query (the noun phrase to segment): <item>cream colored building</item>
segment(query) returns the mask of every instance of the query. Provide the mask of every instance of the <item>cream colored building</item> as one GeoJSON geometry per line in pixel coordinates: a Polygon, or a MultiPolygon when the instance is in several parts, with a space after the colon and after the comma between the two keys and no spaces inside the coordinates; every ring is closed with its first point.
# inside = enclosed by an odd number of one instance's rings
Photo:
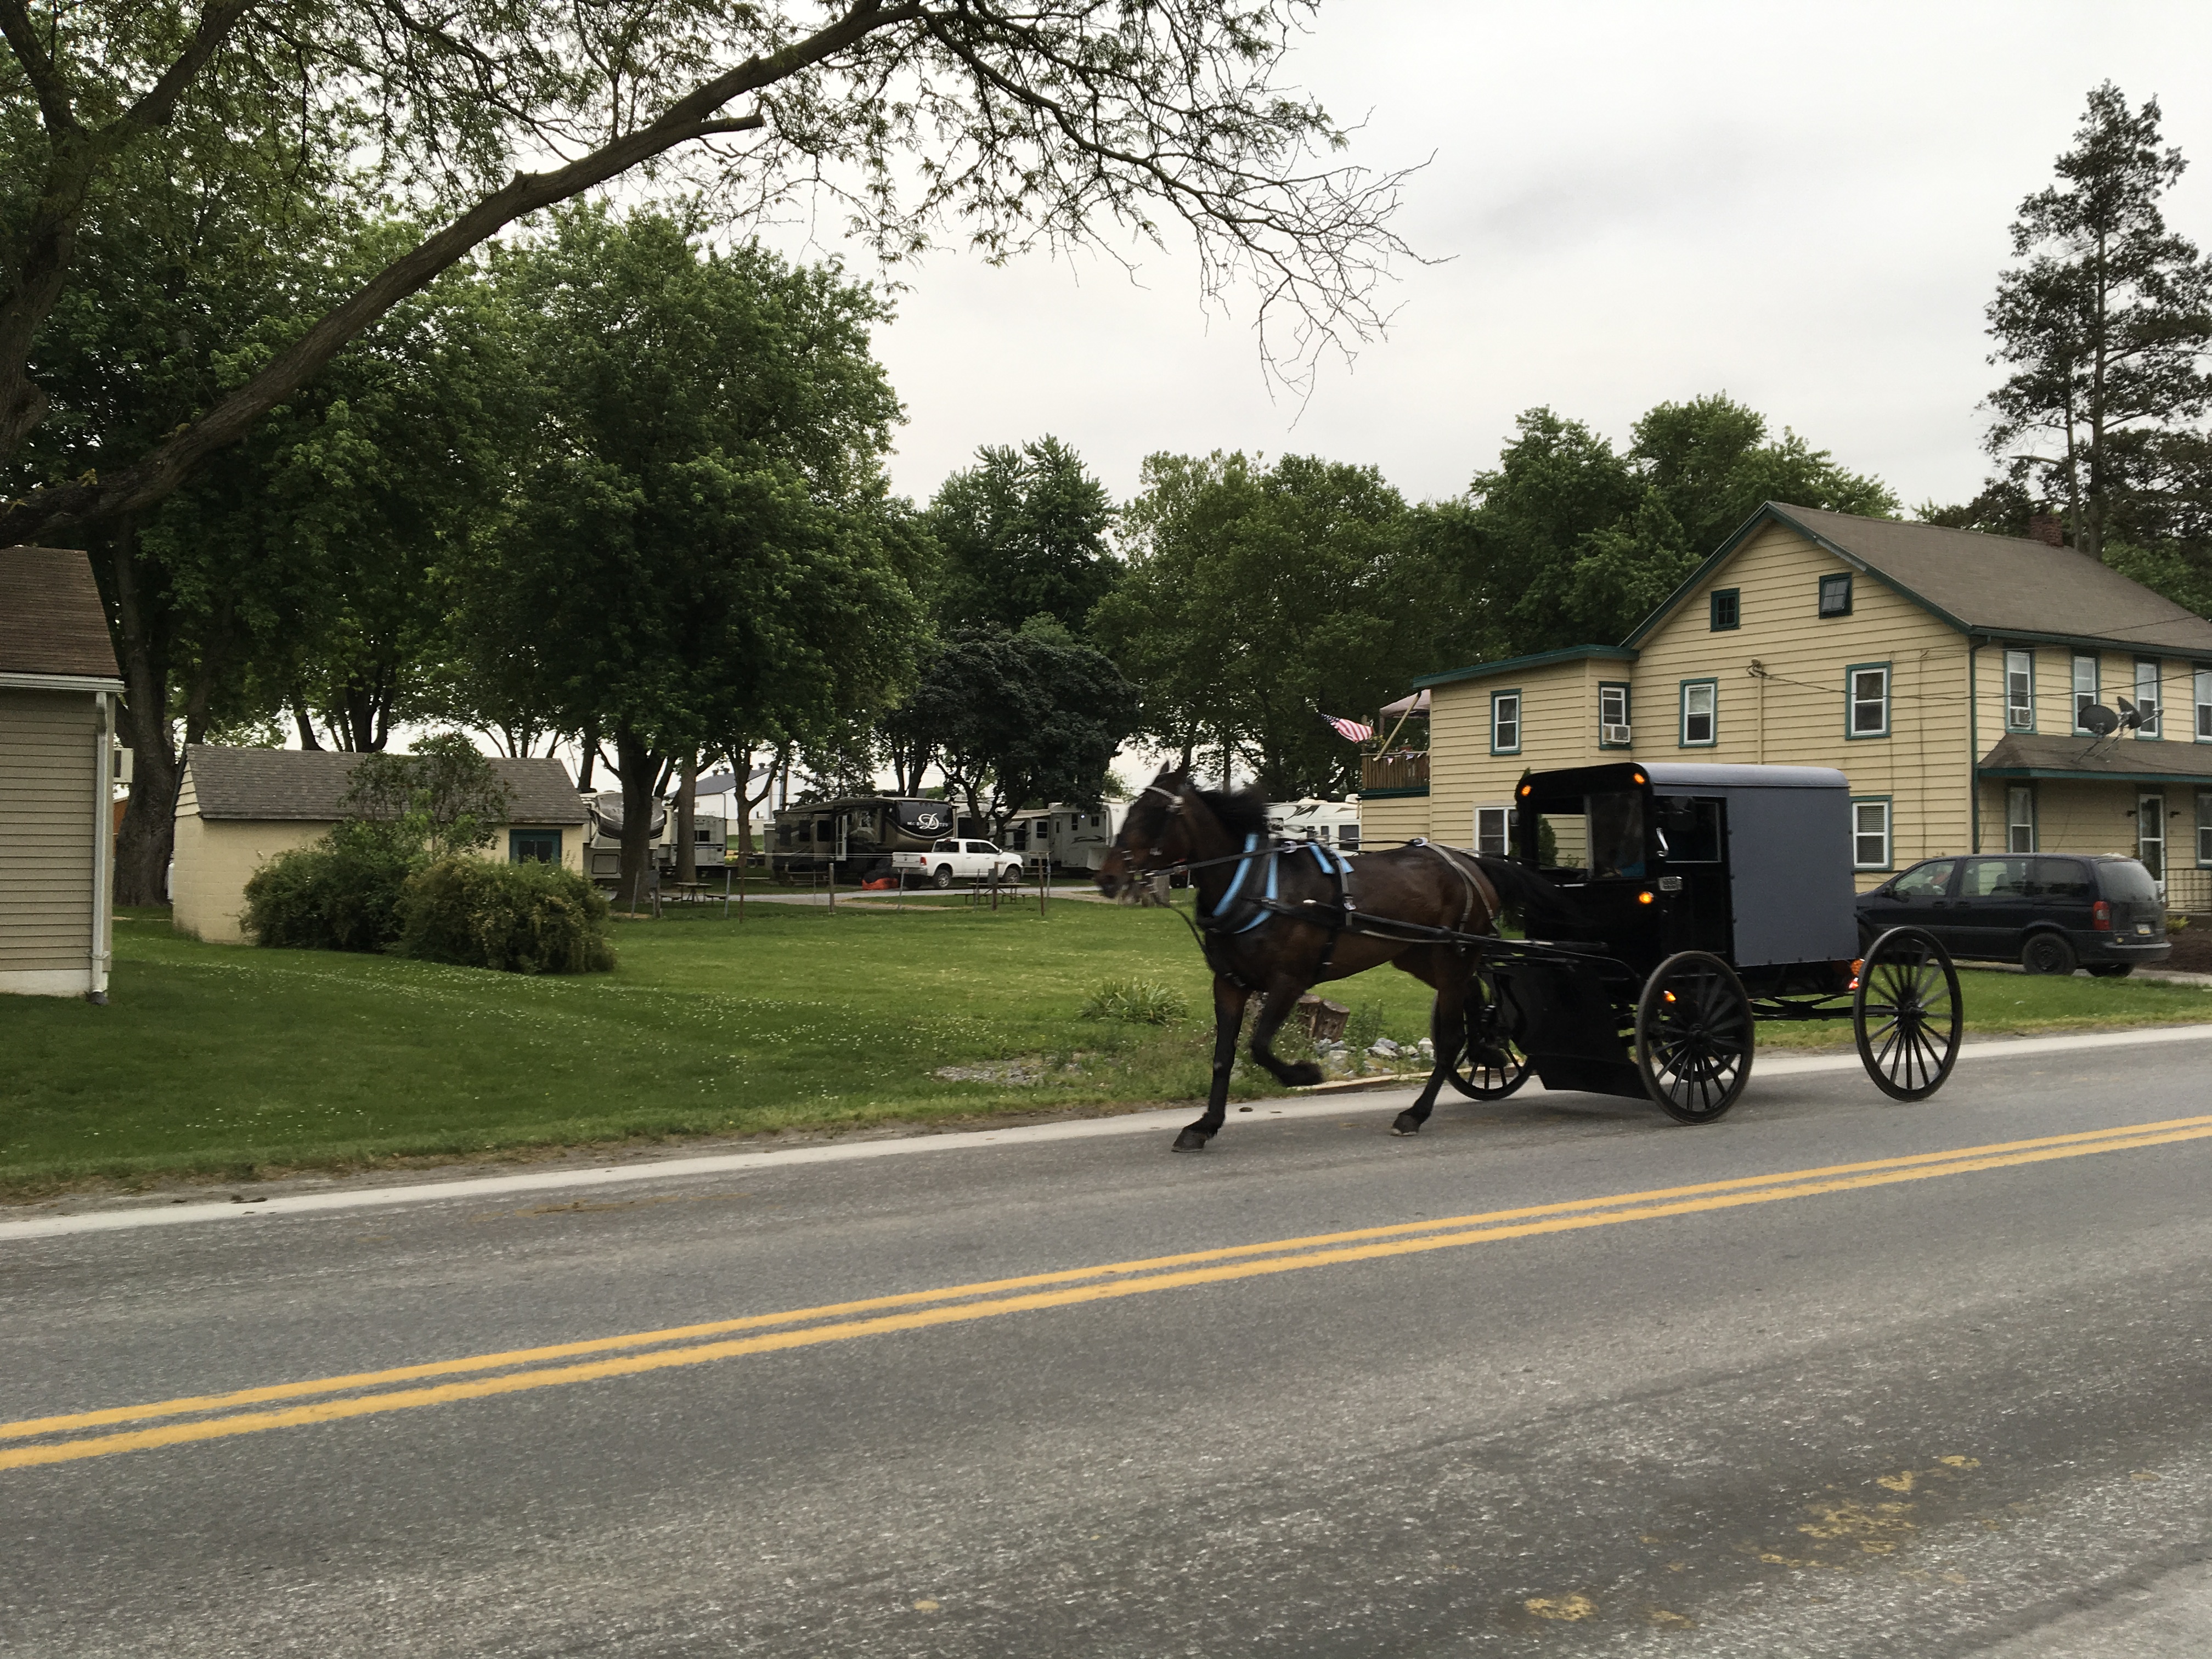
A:
{"type": "Polygon", "coordinates": [[[0,993],[77,996],[106,1001],[112,939],[113,763],[116,699],[123,690],[94,573],[84,552],[21,546],[0,550],[0,993]]]}
{"type": "Polygon", "coordinates": [[[2178,905],[2212,908],[2212,623],[2067,547],[1767,503],[1620,646],[1589,646],[1474,665],[1416,681],[1432,694],[1426,778],[1399,759],[1382,763],[1362,798],[1363,832],[1370,846],[1413,835],[1502,851],[1513,787],[1522,772],[1635,757],[1835,766],[1850,778],[1859,886],[1925,857],[1972,851],[2122,852],[2143,858],[2178,905]],[[2140,716],[2134,726],[2101,738],[2081,722],[2094,707],[2140,716]]]}
{"type": "MultiPolygon", "coordinates": [[[[361,757],[354,753],[192,746],[187,749],[176,809],[174,861],[170,879],[173,924],[178,931],[212,943],[243,943],[244,885],[275,854],[312,843],[339,822],[352,768],[361,757]]],[[[511,861],[544,860],[582,870],[586,814],[564,764],[556,758],[496,758],[489,763],[511,792],[510,819],[481,855],[511,861]]]]}

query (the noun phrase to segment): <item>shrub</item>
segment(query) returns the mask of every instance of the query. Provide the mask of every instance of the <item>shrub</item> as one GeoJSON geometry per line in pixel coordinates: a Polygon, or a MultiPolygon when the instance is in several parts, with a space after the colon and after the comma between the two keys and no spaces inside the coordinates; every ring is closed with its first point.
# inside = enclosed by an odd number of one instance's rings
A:
{"type": "Polygon", "coordinates": [[[1380,1003],[1369,1001],[1358,1004],[1348,1017],[1344,1040],[1349,1050],[1354,1054],[1364,1053],[1382,1034],[1383,1008],[1380,1003]]]}
{"type": "Polygon", "coordinates": [[[408,956],[439,962],[528,974],[609,971],[613,965],[607,900],[584,877],[558,866],[537,863],[501,864],[468,856],[436,861],[408,879],[399,902],[399,950],[408,956]]]}
{"type": "Polygon", "coordinates": [[[399,934],[398,906],[404,884],[421,863],[420,855],[386,826],[345,822],[310,846],[281,854],[255,872],[246,884],[245,929],[263,946],[375,952],[389,949],[399,934]]]}
{"type": "Polygon", "coordinates": [[[1104,981],[1079,1009],[1080,1018],[1093,1020],[1114,1019],[1139,1024],[1166,1025],[1188,1017],[1190,1009],[1186,998],[1170,988],[1145,980],[1114,980],[1104,981]]]}

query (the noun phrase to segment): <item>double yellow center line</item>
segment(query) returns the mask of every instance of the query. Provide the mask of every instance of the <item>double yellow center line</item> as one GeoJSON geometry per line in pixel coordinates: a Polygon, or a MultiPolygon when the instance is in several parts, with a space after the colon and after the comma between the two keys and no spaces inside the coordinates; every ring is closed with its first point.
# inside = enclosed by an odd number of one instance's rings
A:
{"type": "Polygon", "coordinates": [[[1266,1275],[1849,1191],[2212,1137],[2212,1115],[1230,1247],[957,1285],[402,1367],[0,1424],[0,1470],[37,1466],[704,1364],[714,1361],[1266,1275]]]}

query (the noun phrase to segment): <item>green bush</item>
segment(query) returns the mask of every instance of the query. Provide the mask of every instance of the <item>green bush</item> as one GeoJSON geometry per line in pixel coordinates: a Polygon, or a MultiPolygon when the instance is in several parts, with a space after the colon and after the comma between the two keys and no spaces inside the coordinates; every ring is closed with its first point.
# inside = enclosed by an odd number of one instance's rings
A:
{"type": "Polygon", "coordinates": [[[375,952],[389,949],[399,935],[398,908],[404,884],[421,866],[420,855],[380,825],[345,822],[311,846],[280,854],[254,873],[246,884],[245,927],[262,946],[375,952]]]}
{"type": "Polygon", "coordinates": [[[527,974],[608,971],[613,967],[607,900],[584,877],[558,866],[538,863],[506,864],[462,855],[438,860],[409,878],[399,901],[399,950],[405,955],[428,960],[527,974]]]}
{"type": "Polygon", "coordinates": [[[1139,1024],[1168,1024],[1186,1018],[1189,1012],[1188,1002],[1173,988],[1147,981],[1112,979],[1103,982],[1079,1009],[1080,1018],[1091,1020],[1114,1019],[1139,1024]]]}

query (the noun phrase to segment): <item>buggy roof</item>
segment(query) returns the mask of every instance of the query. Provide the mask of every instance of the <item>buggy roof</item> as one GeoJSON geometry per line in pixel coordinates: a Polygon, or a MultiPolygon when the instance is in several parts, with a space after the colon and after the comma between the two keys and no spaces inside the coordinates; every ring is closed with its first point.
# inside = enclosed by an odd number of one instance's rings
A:
{"type": "Polygon", "coordinates": [[[1790,789],[1848,790],[1848,781],[1843,771],[1830,768],[1685,762],[1640,763],[1633,761],[1527,774],[1521,788],[1523,795],[1552,798],[1633,787],[1646,780],[1653,790],[1690,787],[1734,791],[1790,789]]]}

